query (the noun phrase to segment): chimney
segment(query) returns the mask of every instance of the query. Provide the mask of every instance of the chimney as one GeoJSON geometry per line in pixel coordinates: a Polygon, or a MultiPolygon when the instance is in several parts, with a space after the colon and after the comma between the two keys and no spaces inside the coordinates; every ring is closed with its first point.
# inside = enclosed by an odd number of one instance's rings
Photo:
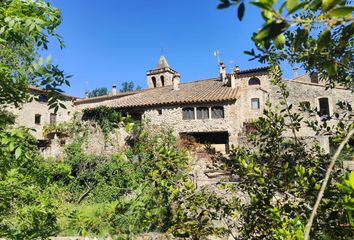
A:
{"type": "Polygon", "coordinates": [[[224,82],[226,81],[226,69],[225,65],[223,61],[220,61],[219,64],[219,69],[221,81],[224,82]]]}
{"type": "Polygon", "coordinates": [[[112,85],[112,90],[111,94],[114,95],[118,94],[117,93],[116,85],[112,85]]]}
{"type": "Polygon", "coordinates": [[[175,76],[174,74],[173,83],[173,90],[179,90],[180,77],[177,73],[175,76]]]}
{"type": "Polygon", "coordinates": [[[233,74],[232,72],[230,82],[231,88],[236,88],[236,75],[237,75],[239,70],[240,70],[239,66],[235,66],[233,69],[233,74]]]}
{"type": "Polygon", "coordinates": [[[299,68],[297,67],[294,67],[293,69],[294,75],[293,79],[294,78],[298,77],[298,72],[299,68]]]}

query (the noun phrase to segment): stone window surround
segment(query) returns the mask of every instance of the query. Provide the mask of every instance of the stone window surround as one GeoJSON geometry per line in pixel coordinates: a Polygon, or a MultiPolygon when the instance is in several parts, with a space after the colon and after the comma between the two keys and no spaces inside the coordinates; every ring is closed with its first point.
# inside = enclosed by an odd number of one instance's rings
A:
{"type": "Polygon", "coordinates": [[[200,120],[208,120],[221,119],[225,119],[225,110],[224,106],[220,105],[212,105],[208,106],[193,106],[183,107],[182,110],[183,112],[183,109],[192,108],[194,109],[194,119],[184,119],[182,118],[183,121],[187,121],[200,120]],[[224,115],[223,118],[212,118],[212,110],[210,110],[214,107],[222,107],[224,111],[224,115]],[[208,112],[209,118],[202,119],[198,119],[197,116],[197,108],[208,108],[208,112]]]}
{"type": "Polygon", "coordinates": [[[41,125],[41,114],[35,114],[35,124],[37,125],[41,125]]]}
{"type": "Polygon", "coordinates": [[[257,86],[259,87],[261,85],[261,81],[258,77],[254,76],[250,78],[249,77],[247,84],[248,82],[248,86],[257,86]]]}
{"type": "MultiPolygon", "coordinates": [[[[328,102],[329,111],[329,115],[330,117],[333,112],[333,105],[332,98],[330,96],[326,95],[322,96],[320,96],[316,98],[317,113],[318,112],[320,111],[320,105],[319,100],[323,98],[327,98],[328,102]]],[[[317,119],[321,121],[322,119],[322,118],[319,114],[315,114],[317,115],[317,119]]]]}
{"type": "Polygon", "coordinates": [[[260,108],[260,98],[251,98],[251,109],[254,110],[259,110],[260,108]],[[257,102],[257,108],[254,107],[253,104],[256,100],[257,102]]]}

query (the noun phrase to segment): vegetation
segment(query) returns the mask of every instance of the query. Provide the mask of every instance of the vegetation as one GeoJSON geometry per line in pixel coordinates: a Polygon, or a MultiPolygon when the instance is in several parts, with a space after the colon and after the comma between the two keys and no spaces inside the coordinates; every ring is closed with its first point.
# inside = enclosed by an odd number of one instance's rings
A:
{"type": "MultiPolygon", "coordinates": [[[[55,32],[61,21],[60,11],[44,1],[14,0],[0,1],[0,56],[1,60],[0,73],[0,106],[9,105],[17,107],[31,99],[27,89],[29,85],[43,86],[49,99],[48,104],[50,109],[57,111],[59,107],[63,107],[57,94],[61,91],[59,87],[64,84],[69,85],[68,76],[55,65],[50,64],[50,55],[44,60],[37,52],[47,49],[49,38],[56,38],[63,47],[61,37],[55,32]]],[[[39,154],[35,140],[26,129],[17,128],[10,128],[15,118],[1,108],[0,136],[0,236],[10,239],[26,239],[45,238],[56,234],[59,230],[56,222],[58,214],[58,204],[56,200],[57,190],[56,185],[50,184],[50,169],[46,168],[39,154]]]]}
{"type": "Polygon", "coordinates": [[[91,91],[87,93],[87,97],[90,98],[95,97],[108,95],[109,93],[108,89],[106,87],[102,87],[100,88],[96,88],[91,91]]]}
{"type": "MultiPolygon", "coordinates": [[[[178,147],[171,132],[150,130],[139,124],[133,124],[129,116],[110,108],[102,107],[85,110],[83,119],[95,122],[106,135],[113,129],[129,126],[130,137],[127,141],[128,147],[110,156],[87,155],[82,149],[83,137],[75,137],[73,142],[66,146],[64,159],[58,160],[43,159],[40,155],[35,140],[26,129],[12,127],[13,116],[5,111],[0,111],[0,236],[10,239],[35,239],[58,235],[105,236],[109,235],[131,237],[135,234],[152,231],[167,233],[181,238],[202,239],[209,235],[230,234],[239,239],[302,239],[310,235],[314,239],[350,239],[354,230],[353,212],[354,206],[354,172],[346,172],[340,162],[353,156],[353,148],[346,143],[353,131],[352,108],[347,102],[338,103],[341,111],[332,115],[339,121],[337,126],[329,126],[326,121],[303,121],[301,116],[287,100],[290,93],[282,80],[279,65],[282,61],[299,64],[307,71],[314,72],[332,88],[337,84],[353,89],[353,7],[344,1],[301,1],[289,0],[280,5],[273,1],[261,0],[252,3],[261,9],[265,24],[252,38],[258,50],[246,52],[254,58],[272,65],[271,76],[281,93],[281,101],[277,107],[268,103],[263,117],[254,123],[256,129],[248,137],[251,148],[241,146],[234,148],[229,158],[216,154],[222,169],[231,173],[221,187],[196,189],[189,178],[189,159],[186,151],[178,147]],[[332,133],[334,145],[347,146],[338,161],[337,156],[332,158],[317,146],[309,147],[297,134],[302,124],[306,124],[319,133],[332,133]],[[284,132],[290,132],[294,135],[290,138],[284,138],[284,132]],[[240,199],[241,192],[247,201],[240,199]],[[326,167],[336,162],[332,169],[326,167]]],[[[61,38],[54,32],[61,20],[60,11],[44,1],[14,0],[0,1],[0,43],[2,64],[0,68],[0,104],[13,104],[16,108],[30,99],[27,88],[31,83],[44,87],[49,97],[48,105],[55,111],[61,106],[56,94],[62,84],[68,84],[67,75],[56,66],[50,64],[50,56],[45,60],[38,56],[38,51],[47,48],[49,38],[55,36],[62,46],[61,38]]],[[[46,132],[85,132],[85,127],[76,121],[60,126],[47,126],[46,132]]],[[[238,4],[238,18],[242,20],[245,10],[245,2],[222,0],[219,9],[238,4]]],[[[134,86],[129,83],[123,86],[123,91],[133,90],[134,86]]],[[[302,111],[316,111],[309,106],[303,107],[302,111]]]]}
{"type": "Polygon", "coordinates": [[[40,86],[46,91],[49,106],[56,111],[60,107],[66,107],[58,101],[58,93],[63,91],[59,88],[63,84],[69,85],[68,76],[57,66],[50,63],[51,59],[50,55],[44,60],[37,52],[48,49],[49,38],[57,39],[62,47],[64,46],[61,37],[55,32],[61,21],[60,11],[43,0],[37,1],[6,0],[0,2],[0,50],[1,63],[0,70],[0,105],[9,104],[17,107],[21,104],[29,100],[28,87],[30,85],[40,86]]]}
{"type": "MultiPolygon", "coordinates": [[[[307,125],[319,133],[330,133],[336,142],[347,148],[349,158],[341,157],[349,161],[353,155],[353,148],[347,144],[353,133],[353,127],[352,108],[348,102],[339,102],[338,106],[344,114],[335,113],[330,117],[339,120],[338,125],[330,126],[326,121],[304,121],[302,117],[287,100],[290,93],[282,79],[279,64],[283,62],[299,65],[310,73],[315,74],[331,88],[339,84],[349,89],[353,89],[353,37],[354,29],[352,13],[354,9],[349,1],[306,1],[288,0],[279,5],[276,1],[261,0],[249,2],[260,9],[264,22],[262,28],[255,32],[252,39],[258,49],[244,52],[261,62],[271,65],[271,75],[273,83],[279,87],[281,95],[279,107],[268,104],[263,117],[256,122],[257,130],[248,137],[253,149],[239,147],[234,149],[231,158],[225,161],[225,167],[230,170],[240,183],[237,189],[249,194],[250,204],[238,204],[241,226],[240,238],[255,239],[306,239],[310,237],[314,239],[351,239],[354,228],[352,216],[354,195],[349,185],[351,173],[344,171],[340,162],[336,162],[337,154],[331,159],[318,148],[309,148],[303,140],[297,137],[300,126],[307,125]],[[285,131],[291,132],[293,136],[289,139],[282,136],[285,131]],[[343,184],[347,186],[344,191],[343,184]]],[[[237,17],[242,21],[245,11],[247,1],[234,1],[222,0],[217,8],[226,8],[234,5],[238,6],[237,17]]],[[[306,111],[318,111],[306,106],[306,111]]]]}
{"type": "Polygon", "coordinates": [[[130,81],[131,82],[123,82],[122,84],[122,88],[121,86],[120,92],[128,92],[136,90],[140,90],[141,88],[141,86],[137,85],[136,88],[134,82],[130,81]]]}

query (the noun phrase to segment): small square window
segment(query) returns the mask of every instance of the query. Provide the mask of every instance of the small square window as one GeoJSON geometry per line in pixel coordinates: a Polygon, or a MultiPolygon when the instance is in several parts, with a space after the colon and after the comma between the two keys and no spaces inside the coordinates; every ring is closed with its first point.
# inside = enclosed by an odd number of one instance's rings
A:
{"type": "Polygon", "coordinates": [[[57,119],[57,115],[55,113],[51,113],[50,116],[50,124],[56,124],[57,119]]]}
{"type": "Polygon", "coordinates": [[[162,110],[160,108],[158,111],[157,109],[158,115],[162,115],[162,110]]]}
{"type": "Polygon", "coordinates": [[[252,98],[251,101],[251,108],[254,109],[259,109],[260,107],[260,105],[259,98],[252,98]]]}
{"type": "Polygon", "coordinates": [[[39,114],[35,114],[35,124],[40,125],[41,123],[41,115],[39,114]]]}

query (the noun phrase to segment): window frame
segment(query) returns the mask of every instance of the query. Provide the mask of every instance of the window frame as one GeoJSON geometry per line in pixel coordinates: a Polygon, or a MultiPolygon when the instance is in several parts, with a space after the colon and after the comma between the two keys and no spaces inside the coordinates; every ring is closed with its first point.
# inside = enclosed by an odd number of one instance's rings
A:
{"type": "Polygon", "coordinates": [[[211,119],[224,119],[225,117],[225,111],[224,106],[212,106],[211,109],[211,119]],[[215,109],[222,109],[222,117],[219,117],[215,115],[214,114],[213,110],[215,109]]]}
{"type": "Polygon", "coordinates": [[[209,107],[199,106],[201,107],[196,107],[196,118],[197,120],[201,120],[210,119],[209,107]],[[199,110],[207,110],[203,112],[205,113],[206,111],[207,113],[207,117],[204,117],[202,112],[202,116],[200,117],[198,113],[199,110]]]}
{"type": "Polygon", "coordinates": [[[251,109],[254,110],[259,110],[260,108],[260,99],[258,98],[251,98],[251,109]],[[253,106],[253,102],[256,101],[257,101],[257,106],[259,107],[255,108],[253,106]]]}
{"type": "Polygon", "coordinates": [[[251,77],[248,81],[248,85],[251,86],[260,86],[261,84],[261,80],[257,77],[251,77]]]}
{"type": "Polygon", "coordinates": [[[57,114],[55,113],[50,113],[50,124],[56,124],[57,122],[57,114]]]}
{"type": "Polygon", "coordinates": [[[322,120],[326,120],[330,119],[331,111],[329,98],[327,97],[319,97],[318,100],[318,115],[321,119],[322,120]],[[325,112],[321,110],[321,100],[325,100],[324,99],[326,100],[327,109],[325,109],[327,114],[322,113],[325,112]]]}
{"type": "Polygon", "coordinates": [[[41,119],[42,115],[40,114],[35,114],[35,121],[34,121],[36,125],[41,125],[41,119]]]}
{"type": "Polygon", "coordinates": [[[196,113],[195,107],[183,107],[182,110],[182,120],[195,120],[195,111],[196,113]],[[186,118],[187,115],[185,114],[187,110],[192,110],[193,114],[193,118],[186,118]]]}

